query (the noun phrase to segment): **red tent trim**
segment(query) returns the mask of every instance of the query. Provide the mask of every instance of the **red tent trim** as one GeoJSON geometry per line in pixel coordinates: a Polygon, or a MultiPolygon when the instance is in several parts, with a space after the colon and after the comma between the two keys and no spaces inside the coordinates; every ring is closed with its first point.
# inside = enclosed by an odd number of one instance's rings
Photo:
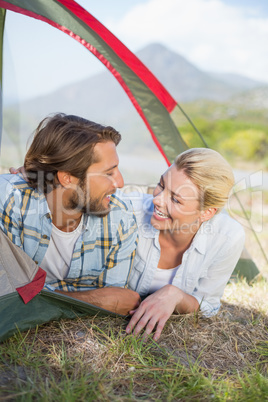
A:
{"type": "Polygon", "coordinates": [[[73,0],[58,0],[58,2],[62,4],[81,20],[94,30],[113,50],[136,75],[143,81],[170,113],[175,107],[177,103],[165,88],[144,64],[116,37],[102,24],[93,16],[73,0]]]}

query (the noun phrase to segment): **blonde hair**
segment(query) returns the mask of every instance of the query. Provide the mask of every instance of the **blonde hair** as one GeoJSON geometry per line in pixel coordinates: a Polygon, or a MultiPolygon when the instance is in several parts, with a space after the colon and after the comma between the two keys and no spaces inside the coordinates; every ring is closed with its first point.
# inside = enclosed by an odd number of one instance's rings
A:
{"type": "Polygon", "coordinates": [[[229,164],[219,153],[211,149],[205,148],[192,148],[185,151],[177,156],[174,163],[178,170],[182,170],[187,176],[197,187],[199,191],[200,203],[200,210],[206,210],[210,208],[217,208],[219,212],[224,206],[229,198],[230,192],[234,184],[234,178],[231,166],[229,164]]]}

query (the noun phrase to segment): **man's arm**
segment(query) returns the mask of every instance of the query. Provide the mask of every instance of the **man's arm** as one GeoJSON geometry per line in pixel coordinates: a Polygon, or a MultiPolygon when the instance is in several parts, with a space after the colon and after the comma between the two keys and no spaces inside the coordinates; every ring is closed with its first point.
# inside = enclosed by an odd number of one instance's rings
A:
{"type": "Polygon", "coordinates": [[[140,301],[140,297],[138,293],[129,289],[120,288],[116,287],[104,287],[106,288],[95,289],[86,291],[76,292],[66,292],[58,290],[55,290],[55,292],[89,303],[107,310],[119,314],[126,315],[130,312],[128,311],[138,308],[140,301]]]}

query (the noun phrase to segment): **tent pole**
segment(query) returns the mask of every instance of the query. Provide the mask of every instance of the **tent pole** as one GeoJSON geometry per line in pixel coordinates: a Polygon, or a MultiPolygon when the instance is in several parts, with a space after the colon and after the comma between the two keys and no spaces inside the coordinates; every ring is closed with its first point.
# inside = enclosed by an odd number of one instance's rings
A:
{"type": "Polygon", "coordinates": [[[0,150],[1,148],[2,126],[2,122],[3,104],[2,99],[3,99],[2,95],[3,89],[2,91],[3,85],[3,75],[2,77],[3,71],[3,44],[4,28],[5,22],[6,10],[2,8],[0,8],[0,150]]]}

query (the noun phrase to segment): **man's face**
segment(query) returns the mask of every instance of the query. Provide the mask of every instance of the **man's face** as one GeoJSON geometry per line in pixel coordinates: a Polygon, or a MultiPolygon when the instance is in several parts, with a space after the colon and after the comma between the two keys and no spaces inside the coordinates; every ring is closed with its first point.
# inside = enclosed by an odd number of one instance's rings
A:
{"type": "Polygon", "coordinates": [[[70,198],[68,207],[71,209],[79,209],[82,213],[91,214],[99,216],[104,216],[108,214],[110,210],[110,196],[115,192],[117,188],[122,188],[124,184],[123,178],[118,168],[119,161],[115,144],[111,141],[103,143],[99,143],[95,146],[94,151],[95,158],[98,162],[94,163],[88,168],[85,179],[81,182],[78,181],[77,186],[77,191],[74,191],[70,198]]]}

